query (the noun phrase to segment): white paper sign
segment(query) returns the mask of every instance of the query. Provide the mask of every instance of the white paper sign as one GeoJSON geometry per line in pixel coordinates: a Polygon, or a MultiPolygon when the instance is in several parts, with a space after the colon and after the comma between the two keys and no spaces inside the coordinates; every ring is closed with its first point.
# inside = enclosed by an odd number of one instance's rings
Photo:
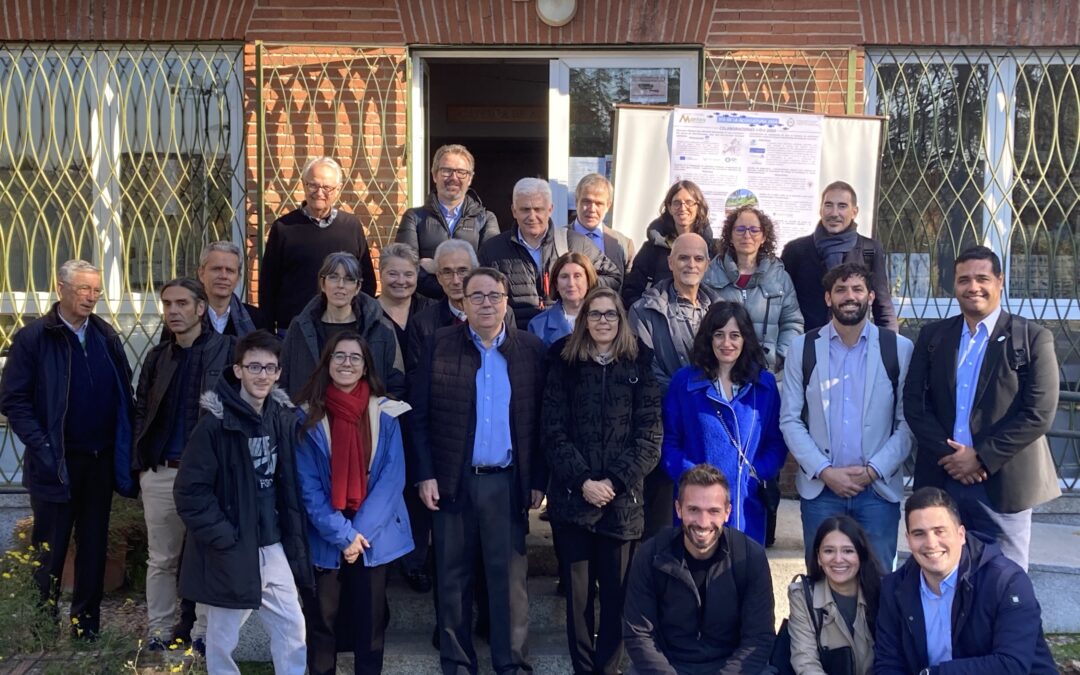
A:
{"type": "Polygon", "coordinates": [[[630,76],[630,84],[629,99],[631,103],[647,104],[668,103],[668,78],[666,74],[641,74],[635,73],[630,76]]]}

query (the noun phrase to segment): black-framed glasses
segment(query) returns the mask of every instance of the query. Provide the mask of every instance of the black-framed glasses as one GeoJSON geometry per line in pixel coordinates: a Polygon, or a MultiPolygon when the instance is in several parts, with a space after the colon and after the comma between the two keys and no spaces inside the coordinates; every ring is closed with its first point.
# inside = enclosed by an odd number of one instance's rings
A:
{"type": "Polygon", "coordinates": [[[351,275],[341,275],[336,273],[332,273],[323,276],[323,279],[329,283],[337,285],[342,284],[348,286],[354,285],[359,283],[359,280],[355,277],[351,275]]]}
{"type": "Polygon", "coordinates": [[[600,310],[589,310],[586,315],[589,320],[595,322],[606,321],[604,322],[613,323],[619,319],[618,311],[614,310],[598,311],[600,310]]]}
{"type": "Polygon", "coordinates": [[[734,226],[734,232],[740,235],[744,235],[749,234],[755,236],[760,235],[763,231],[762,227],[752,226],[734,226]]]}
{"type": "Polygon", "coordinates": [[[333,362],[338,365],[344,365],[348,361],[351,365],[356,366],[363,364],[363,355],[359,353],[350,353],[339,351],[337,351],[332,353],[331,357],[333,362]]]}
{"type": "Polygon", "coordinates": [[[697,206],[699,202],[692,200],[672,200],[669,206],[673,209],[679,209],[684,208],[691,209],[697,206]]]}
{"type": "Polygon", "coordinates": [[[268,364],[264,364],[256,362],[252,362],[247,364],[243,364],[242,368],[252,375],[258,375],[264,372],[270,375],[276,375],[281,369],[279,365],[274,363],[268,364]]]}
{"type": "Polygon", "coordinates": [[[486,293],[477,292],[466,295],[472,305],[478,306],[483,305],[485,300],[489,301],[493,305],[498,303],[507,297],[507,293],[497,292],[486,293]]]}
{"type": "Polygon", "coordinates": [[[442,178],[450,178],[452,175],[459,179],[463,180],[473,175],[473,171],[465,169],[457,169],[446,167],[439,167],[437,170],[437,174],[442,178]]]}

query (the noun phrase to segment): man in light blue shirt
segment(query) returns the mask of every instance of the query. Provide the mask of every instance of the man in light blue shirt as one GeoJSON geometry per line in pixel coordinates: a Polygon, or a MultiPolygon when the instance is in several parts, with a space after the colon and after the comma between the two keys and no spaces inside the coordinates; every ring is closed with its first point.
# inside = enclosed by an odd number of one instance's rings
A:
{"type": "Polygon", "coordinates": [[[634,252],[633,242],[630,238],[609,227],[605,227],[604,220],[613,202],[613,190],[611,184],[606,177],[598,173],[591,173],[582,177],[578,182],[575,193],[576,203],[576,217],[571,229],[585,236],[605,255],[609,258],[624,275],[629,271],[634,252]]]}
{"type": "Polygon", "coordinates": [[[877,558],[887,571],[893,568],[896,551],[899,504],[902,493],[902,465],[910,453],[913,437],[902,415],[901,385],[914,347],[909,339],[881,330],[868,319],[875,294],[869,287],[870,272],[860,263],[845,262],[824,275],[825,299],[832,315],[830,323],[794,340],[786,360],[780,423],[788,448],[801,466],[795,482],[800,495],[804,545],[810,551],[818,529],[829,516],[847,514],[859,522],[867,532],[877,558]]]}
{"type": "Polygon", "coordinates": [[[905,502],[906,537],[912,555],[900,569],[882,579],[875,637],[874,675],[939,675],[945,673],[977,673],[981,675],[1048,674],[1058,672],[1042,631],[1041,610],[1028,575],[989,537],[967,530],[961,523],[959,507],[946,491],[932,486],[916,490],[905,502]]]}

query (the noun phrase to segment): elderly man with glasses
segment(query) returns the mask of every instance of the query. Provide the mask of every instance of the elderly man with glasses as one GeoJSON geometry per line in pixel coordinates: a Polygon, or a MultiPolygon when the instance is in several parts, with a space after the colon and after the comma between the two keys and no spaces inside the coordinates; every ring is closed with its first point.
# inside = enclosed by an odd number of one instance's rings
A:
{"type": "Polygon", "coordinates": [[[499,673],[533,672],[527,661],[528,603],[526,584],[527,560],[525,542],[529,509],[539,507],[547,481],[546,465],[539,443],[540,409],[544,380],[544,347],[539,338],[506,322],[508,281],[497,269],[480,267],[471,272],[464,283],[466,323],[440,328],[428,342],[410,392],[414,413],[410,439],[417,464],[413,473],[422,502],[433,514],[440,654],[443,673],[477,673],[477,658],[471,636],[475,561],[482,555],[490,613],[490,645],[494,670],[499,673]]]}
{"type": "Polygon", "coordinates": [[[431,168],[431,175],[435,188],[424,205],[405,211],[397,231],[395,242],[409,244],[420,256],[420,272],[418,291],[421,295],[437,299],[444,298],[444,291],[437,277],[437,270],[434,260],[435,250],[442,242],[453,240],[466,242],[476,251],[486,241],[498,235],[500,231],[495,214],[485,208],[476,192],[470,189],[475,172],[474,156],[462,145],[452,144],[440,147],[435,153],[431,168]]]}
{"type": "Polygon", "coordinates": [[[376,277],[372,260],[362,225],[356,216],[335,206],[344,182],[344,172],[336,161],[329,157],[319,157],[308,162],[301,173],[306,199],[299,208],[279,218],[271,225],[259,274],[259,305],[271,330],[283,335],[291,321],[317,293],[317,272],[328,254],[340,251],[351,253],[360,261],[362,273],[360,290],[374,298],[376,287],[376,277]]]}

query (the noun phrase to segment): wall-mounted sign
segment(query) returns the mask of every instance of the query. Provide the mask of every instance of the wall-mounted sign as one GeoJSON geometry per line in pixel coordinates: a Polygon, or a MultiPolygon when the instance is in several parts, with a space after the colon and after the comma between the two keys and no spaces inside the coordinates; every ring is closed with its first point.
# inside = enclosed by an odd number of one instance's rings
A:
{"type": "Polygon", "coordinates": [[[545,106],[484,105],[447,105],[447,121],[451,123],[506,123],[547,124],[547,111],[545,106]]]}

